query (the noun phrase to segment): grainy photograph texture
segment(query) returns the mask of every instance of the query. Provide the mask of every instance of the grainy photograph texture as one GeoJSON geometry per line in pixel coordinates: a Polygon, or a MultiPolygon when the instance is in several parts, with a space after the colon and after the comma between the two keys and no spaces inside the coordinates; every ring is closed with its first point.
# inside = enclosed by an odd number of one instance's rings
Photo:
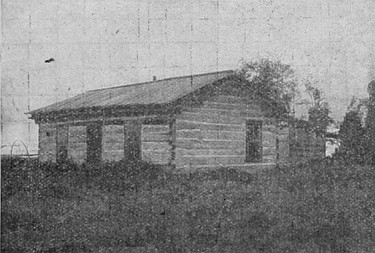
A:
{"type": "Polygon", "coordinates": [[[269,252],[314,253],[375,252],[375,1],[369,0],[108,0],[1,0],[1,252],[20,252],[51,253],[58,252],[129,253],[184,252],[269,252]]]}

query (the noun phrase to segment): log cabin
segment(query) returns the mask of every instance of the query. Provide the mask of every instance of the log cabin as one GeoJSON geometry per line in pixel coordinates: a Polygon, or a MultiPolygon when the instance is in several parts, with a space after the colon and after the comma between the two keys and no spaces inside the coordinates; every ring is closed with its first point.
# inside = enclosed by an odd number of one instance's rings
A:
{"type": "Polygon", "coordinates": [[[306,139],[314,140],[309,132],[297,127],[293,132],[287,123],[281,124],[277,119],[266,117],[257,98],[244,92],[243,85],[236,79],[234,71],[223,71],[211,73],[185,76],[89,91],[57,103],[29,112],[30,116],[39,126],[39,161],[61,162],[68,159],[78,163],[88,162],[95,163],[103,161],[140,160],[154,164],[164,165],[179,171],[190,171],[203,168],[236,167],[249,169],[274,167],[278,163],[287,162],[290,157],[298,158],[324,155],[324,141],[316,138],[312,145],[317,148],[315,153],[305,148],[313,142],[304,143],[306,139]],[[291,155],[291,149],[302,151],[291,155]]]}

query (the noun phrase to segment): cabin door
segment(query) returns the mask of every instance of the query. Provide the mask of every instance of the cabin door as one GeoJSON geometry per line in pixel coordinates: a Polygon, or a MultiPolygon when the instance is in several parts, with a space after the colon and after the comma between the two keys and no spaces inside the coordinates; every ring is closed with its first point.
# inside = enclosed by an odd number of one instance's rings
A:
{"type": "Polygon", "coordinates": [[[142,127],[141,123],[134,121],[129,121],[131,122],[126,122],[124,128],[125,139],[124,146],[124,153],[125,161],[137,161],[141,160],[141,127],[142,127]]]}
{"type": "Polygon", "coordinates": [[[57,146],[57,154],[56,161],[59,163],[65,162],[68,157],[68,148],[67,150],[68,142],[68,126],[64,125],[60,125],[58,126],[57,127],[57,134],[56,138],[57,146]]]}
{"type": "Polygon", "coordinates": [[[101,161],[102,155],[102,125],[100,124],[92,124],[87,126],[87,162],[92,163],[96,163],[101,161]]]}

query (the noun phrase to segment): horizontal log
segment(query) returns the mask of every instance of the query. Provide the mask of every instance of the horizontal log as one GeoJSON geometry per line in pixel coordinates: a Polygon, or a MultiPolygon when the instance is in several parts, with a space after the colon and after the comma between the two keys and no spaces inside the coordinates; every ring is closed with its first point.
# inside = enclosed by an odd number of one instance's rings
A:
{"type": "Polygon", "coordinates": [[[230,140],[226,141],[222,140],[201,140],[184,138],[177,138],[176,141],[176,147],[188,149],[244,149],[245,145],[245,141],[240,141],[230,140]]]}
{"type": "Polygon", "coordinates": [[[262,162],[276,162],[277,158],[276,160],[276,155],[263,155],[262,158],[262,162]]]}
{"type": "Polygon", "coordinates": [[[142,155],[150,156],[151,155],[163,155],[167,154],[170,155],[171,153],[171,149],[157,149],[153,150],[142,150],[142,155]]]}
{"type": "Polygon", "coordinates": [[[224,166],[234,164],[243,164],[245,160],[245,156],[239,156],[237,157],[198,157],[200,158],[194,157],[188,157],[180,158],[176,160],[176,167],[188,167],[197,166],[216,165],[220,165],[224,166]]]}
{"type": "Polygon", "coordinates": [[[179,115],[176,117],[180,120],[188,120],[198,122],[210,123],[231,124],[244,124],[246,119],[239,117],[226,116],[220,115],[221,116],[215,115],[206,114],[198,113],[184,112],[179,115]]]}
{"type": "Polygon", "coordinates": [[[171,153],[158,154],[152,153],[142,153],[142,160],[148,162],[156,164],[167,164],[170,162],[171,158],[171,153]]]}
{"type": "Polygon", "coordinates": [[[177,130],[176,133],[176,138],[188,138],[205,139],[209,139],[238,140],[245,140],[246,136],[245,132],[243,131],[214,131],[208,130],[195,129],[191,130],[177,130]]]}
{"type": "Polygon", "coordinates": [[[141,146],[142,152],[166,152],[170,150],[172,146],[167,142],[142,142],[141,146]]]}
{"type": "Polygon", "coordinates": [[[276,139],[263,139],[262,142],[262,146],[265,147],[276,147],[276,139]]]}
{"type": "Polygon", "coordinates": [[[123,135],[124,133],[124,126],[122,125],[104,125],[102,130],[103,132],[103,137],[105,134],[116,135],[123,135]]]}
{"type": "MultiPolygon", "coordinates": [[[[111,117],[105,116],[99,115],[101,116],[96,116],[95,118],[84,120],[76,119],[72,120],[70,119],[66,119],[66,121],[56,123],[59,124],[66,124],[70,126],[86,126],[93,123],[97,123],[99,122],[104,125],[122,125],[126,124],[143,123],[153,121],[163,121],[167,122],[169,119],[169,117],[164,115],[147,115],[141,116],[125,117],[127,116],[111,117]]],[[[92,114],[87,114],[87,116],[93,117],[92,114]]]]}
{"type": "Polygon", "coordinates": [[[86,126],[69,126],[69,132],[72,133],[77,133],[75,132],[80,133],[86,133],[86,126]]]}
{"type": "Polygon", "coordinates": [[[232,156],[244,156],[246,152],[244,148],[242,149],[192,149],[176,148],[176,151],[175,149],[177,159],[179,158],[177,157],[192,156],[221,156],[225,155],[232,156]]]}
{"type": "Polygon", "coordinates": [[[231,103],[227,103],[211,101],[206,101],[203,103],[203,107],[206,108],[226,109],[229,110],[245,110],[250,109],[250,110],[254,107],[243,104],[231,103]]]}
{"type": "Polygon", "coordinates": [[[124,156],[124,150],[122,149],[111,149],[113,150],[108,149],[107,150],[103,150],[102,152],[103,156],[104,154],[108,155],[113,154],[118,154],[116,155],[121,154],[119,155],[124,156]]]}
{"type": "MultiPolygon", "coordinates": [[[[275,168],[276,164],[277,163],[250,163],[232,164],[224,167],[229,168],[236,169],[247,172],[252,174],[257,172],[271,169],[275,168]]],[[[179,173],[192,173],[196,171],[207,170],[216,170],[221,168],[223,166],[217,165],[199,165],[201,166],[181,167],[175,167],[177,168],[179,173]]]]}
{"type": "Polygon", "coordinates": [[[107,145],[120,144],[124,145],[125,140],[125,136],[123,135],[119,135],[121,136],[103,136],[102,141],[102,145],[107,145]]]}
{"type": "Polygon", "coordinates": [[[263,130],[266,131],[275,132],[276,134],[277,130],[277,129],[275,125],[271,122],[263,122],[262,127],[263,130]]]}
{"type": "Polygon", "coordinates": [[[109,151],[120,150],[124,151],[124,144],[125,146],[124,142],[103,142],[102,147],[104,151],[109,151]]]}
{"type": "Polygon", "coordinates": [[[243,110],[225,109],[208,108],[204,107],[187,107],[183,109],[183,112],[198,113],[205,115],[214,116],[212,115],[219,116],[231,116],[245,118],[258,118],[262,116],[262,113],[259,111],[248,109],[243,110]]]}
{"type": "Polygon", "coordinates": [[[242,97],[230,95],[216,95],[218,96],[214,96],[208,99],[210,101],[224,103],[237,104],[241,104],[254,107],[254,108],[259,109],[260,109],[260,107],[256,101],[245,97],[242,97]]]}
{"type": "Polygon", "coordinates": [[[221,131],[245,131],[245,125],[243,124],[229,124],[209,123],[205,123],[187,120],[176,119],[176,128],[177,130],[181,130],[186,129],[186,130],[191,129],[200,129],[204,130],[221,131]]]}
{"type": "Polygon", "coordinates": [[[155,132],[151,133],[142,133],[141,138],[143,143],[144,142],[166,142],[170,141],[171,137],[170,133],[168,131],[167,133],[163,132],[159,133],[158,132],[155,132]]]}
{"type": "Polygon", "coordinates": [[[273,132],[266,130],[262,129],[262,137],[265,138],[275,138],[275,140],[277,136],[275,132],[273,132]]]}
{"type": "Polygon", "coordinates": [[[142,133],[153,132],[168,132],[170,131],[169,126],[170,125],[153,125],[149,124],[151,125],[142,125],[142,133]]]}
{"type": "Polygon", "coordinates": [[[68,146],[69,144],[70,143],[86,143],[87,141],[86,136],[69,136],[68,141],[68,146]]]}
{"type": "Polygon", "coordinates": [[[276,155],[277,153],[276,147],[263,147],[262,150],[262,155],[265,156],[272,155],[276,155]]]}

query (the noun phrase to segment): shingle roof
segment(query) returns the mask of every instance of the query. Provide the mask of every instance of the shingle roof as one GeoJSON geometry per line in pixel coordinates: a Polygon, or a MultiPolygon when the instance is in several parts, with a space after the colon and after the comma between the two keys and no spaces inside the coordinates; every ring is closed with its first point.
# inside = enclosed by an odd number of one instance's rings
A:
{"type": "Polygon", "coordinates": [[[172,102],[201,88],[218,80],[228,77],[234,73],[231,69],[226,71],[215,72],[196,75],[191,75],[164,79],[155,81],[132,84],[95,90],[91,90],[73,97],[27,113],[30,114],[44,113],[64,110],[97,107],[123,106],[136,105],[141,105],[164,104],[172,102]]]}

